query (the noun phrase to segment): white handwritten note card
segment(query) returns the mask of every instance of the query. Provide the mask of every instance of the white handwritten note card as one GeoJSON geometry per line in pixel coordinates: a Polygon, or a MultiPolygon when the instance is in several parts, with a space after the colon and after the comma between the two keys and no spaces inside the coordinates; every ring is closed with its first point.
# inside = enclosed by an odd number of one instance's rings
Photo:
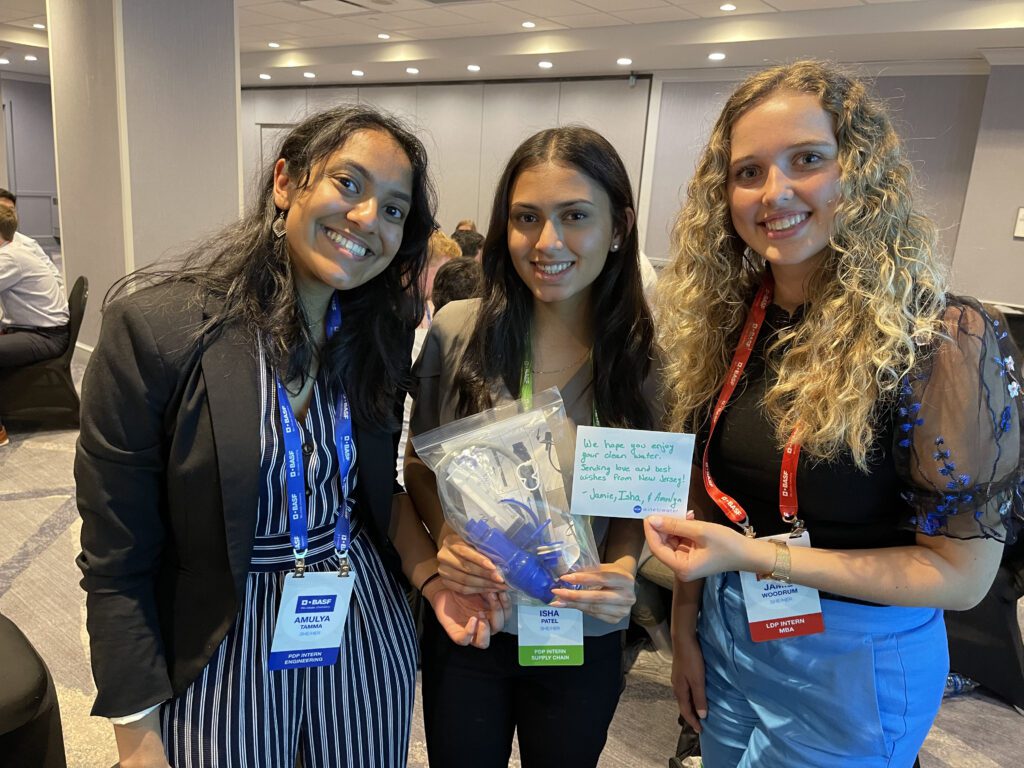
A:
{"type": "Polygon", "coordinates": [[[579,426],[577,436],[571,507],[573,514],[612,517],[643,518],[653,514],[685,515],[691,471],[694,435],[686,434],[599,427],[579,426]]]}

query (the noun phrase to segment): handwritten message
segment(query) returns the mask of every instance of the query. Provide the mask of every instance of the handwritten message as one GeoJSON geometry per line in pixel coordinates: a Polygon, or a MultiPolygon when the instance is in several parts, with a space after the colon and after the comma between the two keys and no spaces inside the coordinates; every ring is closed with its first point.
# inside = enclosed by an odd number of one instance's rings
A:
{"type": "Polygon", "coordinates": [[[695,436],[686,434],[585,426],[579,426],[577,436],[571,509],[574,514],[614,517],[643,518],[653,514],[685,515],[695,436]]]}

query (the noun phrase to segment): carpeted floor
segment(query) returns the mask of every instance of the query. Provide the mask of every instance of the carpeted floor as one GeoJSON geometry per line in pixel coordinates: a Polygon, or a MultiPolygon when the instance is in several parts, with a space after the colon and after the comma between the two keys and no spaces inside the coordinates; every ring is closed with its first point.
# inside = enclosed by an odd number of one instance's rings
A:
{"type": "MultiPolygon", "coordinates": [[[[74,501],[72,469],[75,431],[27,430],[11,429],[11,445],[0,449],[0,519],[5,533],[0,538],[0,611],[21,627],[47,662],[56,682],[64,726],[69,766],[76,768],[108,768],[117,760],[111,730],[106,721],[88,716],[94,693],[88,659],[88,641],[84,626],[84,595],[78,585],[79,572],[75,566],[80,526],[74,501]]],[[[1014,709],[981,692],[946,701],[920,756],[923,768],[1007,768],[1024,764],[1024,720],[1014,709]]],[[[675,707],[668,681],[668,671],[655,654],[644,652],[630,674],[600,765],[604,768],[662,768],[673,751],[678,733],[675,707]]],[[[417,713],[410,753],[410,767],[426,766],[425,744],[417,713]]],[[[75,370],[80,381],[82,364],[76,363],[75,370]]],[[[511,765],[520,765],[514,755],[511,765]]]]}

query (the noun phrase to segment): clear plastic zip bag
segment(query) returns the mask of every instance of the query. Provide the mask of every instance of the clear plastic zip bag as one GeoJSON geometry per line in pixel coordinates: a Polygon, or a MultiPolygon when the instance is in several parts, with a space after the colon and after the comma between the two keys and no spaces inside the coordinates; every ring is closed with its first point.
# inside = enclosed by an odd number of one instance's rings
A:
{"type": "Polygon", "coordinates": [[[520,602],[524,596],[547,603],[553,600],[552,587],[577,588],[560,581],[562,574],[599,568],[600,562],[595,541],[589,522],[570,513],[564,471],[571,473],[573,454],[570,427],[559,391],[555,387],[535,395],[530,409],[520,400],[460,419],[411,438],[417,454],[435,473],[439,495],[446,520],[466,541],[493,561],[520,602]]]}

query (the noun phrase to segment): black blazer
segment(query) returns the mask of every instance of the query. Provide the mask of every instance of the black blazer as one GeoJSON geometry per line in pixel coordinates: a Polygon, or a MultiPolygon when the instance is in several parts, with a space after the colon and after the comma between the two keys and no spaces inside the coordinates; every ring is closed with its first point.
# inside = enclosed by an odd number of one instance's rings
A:
{"type": "MultiPolygon", "coordinates": [[[[75,460],[78,505],[83,521],[79,565],[83,573],[93,671],[98,691],[92,714],[111,717],[135,713],[181,692],[198,676],[236,618],[254,541],[258,495],[260,412],[256,348],[250,334],[238,326],[224,326],[195,341],[195,331],[207,316],[206,299],[192,285],[172,284],[145,289],[111,304],[105,313],[100,336],[83,381],[81,431],[75,460]]],[[[367,529],[387,567],[401,579],[398,556],[388,539],[394,483],[396,435],[379,425],[354,424],[359,456],[357,498],[367,529]]]]}

